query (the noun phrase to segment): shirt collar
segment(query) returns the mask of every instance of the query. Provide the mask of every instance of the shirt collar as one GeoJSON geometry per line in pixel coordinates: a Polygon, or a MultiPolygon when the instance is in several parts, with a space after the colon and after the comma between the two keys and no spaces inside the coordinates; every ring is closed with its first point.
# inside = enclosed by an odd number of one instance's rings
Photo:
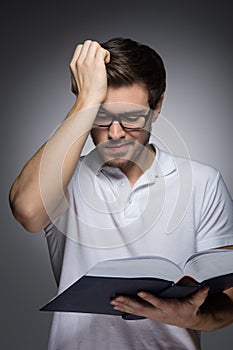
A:
{"type": "MultiPolygon", "coordinates": [[[[154,160],[150,168],[146,172],[147,176],[155,178],[164,177],[170,174],[176,170],[175,162],[172,155],[167,152],[163,150],[159,149],[159,147],[153,143],[150,144],[154,147],[156,151],[156,155],[154,160]]],[[[110,173],[118,173],[122,171],[120,169],[107,166],[104,166],[103,162],[96,148],[95,148],[84,157],[86,165],[94,172],[97,176],[103,171],[110,173]]]]}
{"type": "Polygon", "coordinates": [[[155,173],[156,177],[164,177],[176,171],[176,167],[174,159],[174,156],[167,152],[163,150],[159,149],[160,148],[156,145],[152,143],[156,151],[156,155],[153,163],[150,169],[147,170],[153,169],[154,173],[155,173]]]}

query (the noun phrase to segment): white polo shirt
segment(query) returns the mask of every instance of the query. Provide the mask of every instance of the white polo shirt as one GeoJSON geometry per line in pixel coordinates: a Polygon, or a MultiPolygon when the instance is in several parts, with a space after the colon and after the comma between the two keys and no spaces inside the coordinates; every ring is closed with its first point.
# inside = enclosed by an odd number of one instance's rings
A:
{"type": "MultiPolygon", "coordinates": [[[[233,245],[233,209],[230,195],[219,172],[212,167],[182,158],[172,156],[154,146],[156,150],[156,156],[152,165],[132,187],[126,176],[118,168],[104,167],[96,149],[81,159],[69,185],[70,206],[66,213],[58,218],[45,229],[54,274],[59,286],[59,294],[98,262],[109,259],[143,255],[158,255],[166,257],[180,264],[190,255],[198,251],[230,245],[233,245]]],[[[49,350],[89,350],[98,349],[105,350],[180,349],[200,349],[199,332],[184,329],[154,322],[146,319],[142,320],[126,321],[117,316],[112,316],[72,313],[55,313],[50,336],[49,350]]]]}

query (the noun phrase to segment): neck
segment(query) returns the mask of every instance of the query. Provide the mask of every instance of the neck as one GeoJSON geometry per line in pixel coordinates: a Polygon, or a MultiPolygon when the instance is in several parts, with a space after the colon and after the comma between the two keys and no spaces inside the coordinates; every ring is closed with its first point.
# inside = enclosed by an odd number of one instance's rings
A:
{"type": "Polygon", "coordinates": [[[129,181],[131,185],[134,185],[136,182],[151,165],[153,163],[156,153],[154,147],[148,144],[147,147],[145,147],[137,160],[137,162],[133,162],[129,161],[128,163],[121,167],[120,168],[125,175],[127,176],[129,181]]]}

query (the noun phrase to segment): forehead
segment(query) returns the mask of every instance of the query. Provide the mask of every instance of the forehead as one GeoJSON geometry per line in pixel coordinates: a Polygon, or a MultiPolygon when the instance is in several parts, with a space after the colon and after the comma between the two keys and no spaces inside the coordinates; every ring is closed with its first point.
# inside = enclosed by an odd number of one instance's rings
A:
{"type": "Polygon", "coordinates": [[[123,86],[118,88],[108,87],[106,97],[102,104],[105,109],[116,112],[124,111],[128,111],[137,109],[141,109],[149,106],[148,101],[148,94],[146,90],[143,85],[138,84],[134,84],[130,86],[123,86]]]}

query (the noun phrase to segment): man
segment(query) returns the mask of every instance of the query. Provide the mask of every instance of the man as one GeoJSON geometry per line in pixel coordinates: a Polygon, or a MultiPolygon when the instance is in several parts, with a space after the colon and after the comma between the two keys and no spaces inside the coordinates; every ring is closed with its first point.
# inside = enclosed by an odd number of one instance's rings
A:
{"type": "MultiPolygon", "coordinates": [[[[74,105],[66,118],[50,138],[27,163],[11,188],[10,198],[13,215],[28,231],[37,232],[44,229],[48,243],[54,274],[61,292],[99,261],[115,258],[143,255],[160,255],[180,263],[193,253],[201,250],[226,247],[232,249],[233,235],[232,201],[219,172],[208,166],[170,155],[149,142],[151,127],[161,111],[165,88],[165,69],[160,56],[151,48],[128,39],[114,38],[103,44],[88,40],[77,46],[70,65],[72,81],[72,90],[76,96],[74,105]],[[86,157],[80,157],[89,132],[96,147],[86,157]]],[[[200,330],[214,330],[233,323],[233,287],[216,297],[208,297],[208,288],[203,288],[187,299],[162,299],[145,292],[140,293],[140,300],[119,296],[110,302],[115,309],[145,317],[145,319],[127,321],[115,316],[69,313],[55,313],[49,343],[49,350],[67,349],[122,349],[200,349],[200,330]]]]}

